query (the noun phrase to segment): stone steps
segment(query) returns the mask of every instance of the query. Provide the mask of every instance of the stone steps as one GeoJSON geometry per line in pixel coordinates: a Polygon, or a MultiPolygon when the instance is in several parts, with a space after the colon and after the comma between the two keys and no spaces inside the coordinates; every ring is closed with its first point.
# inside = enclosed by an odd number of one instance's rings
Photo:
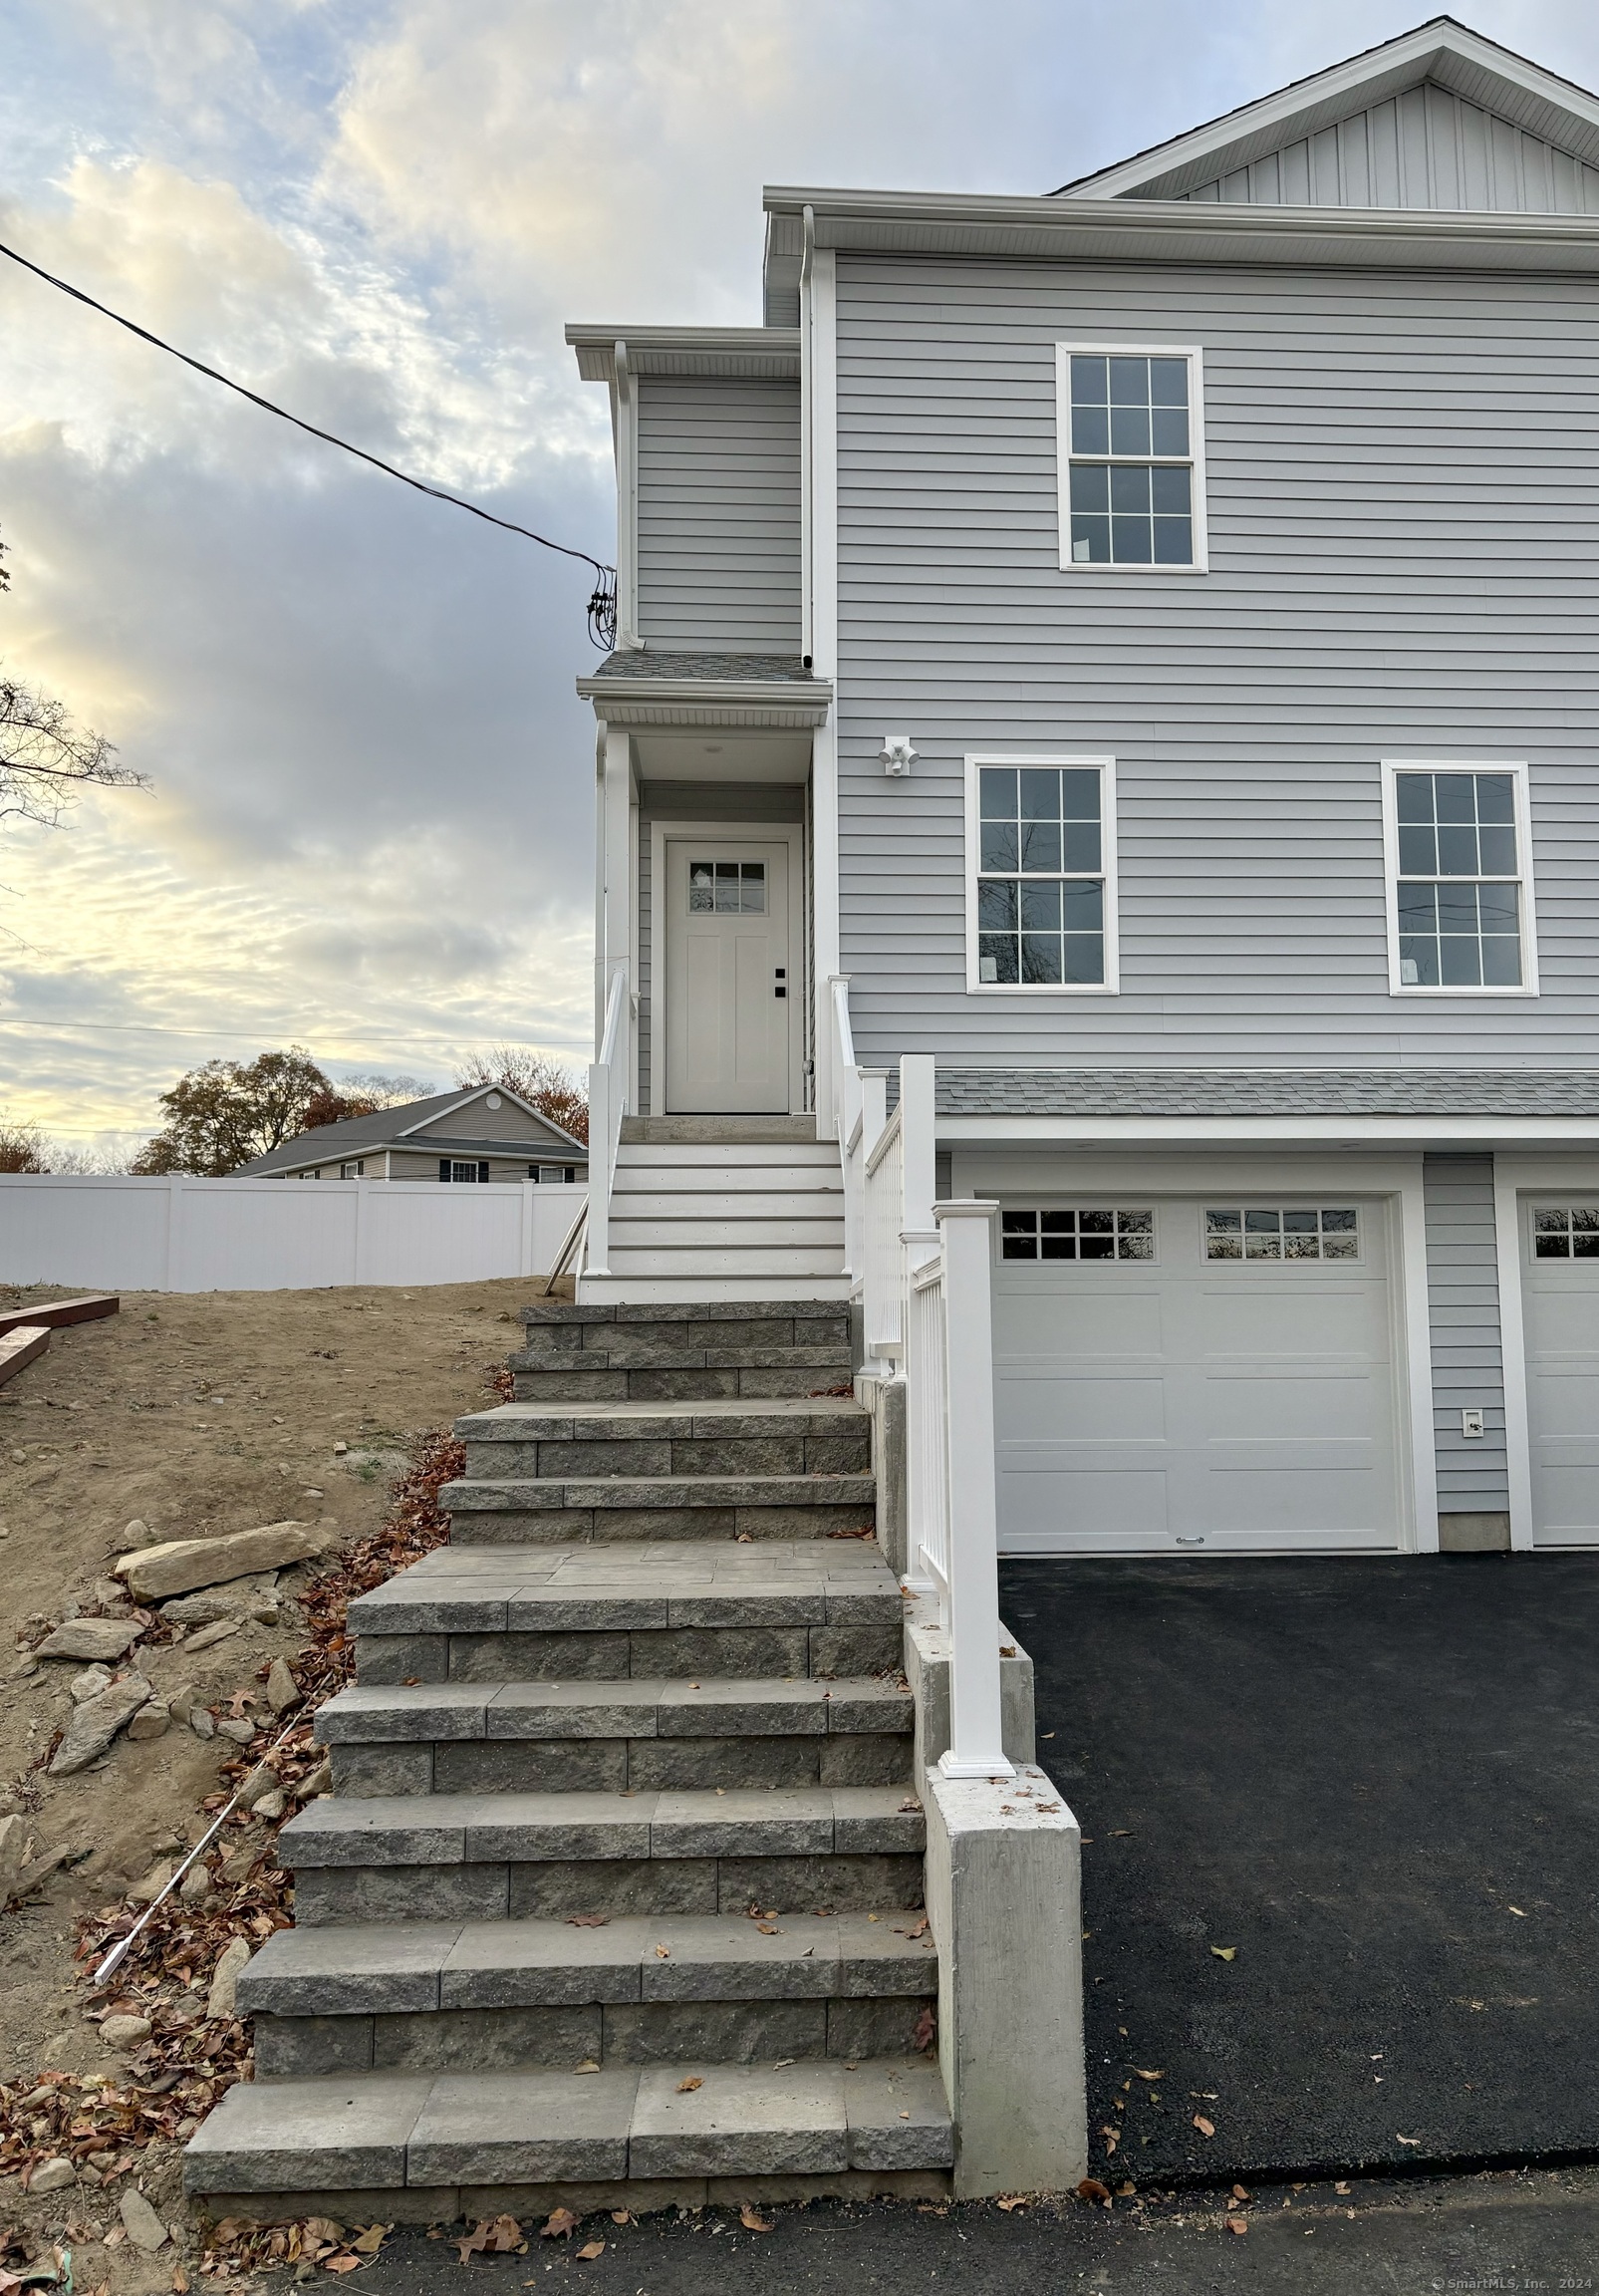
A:
{"type": "Polygon", "coordinates": [[[870,1419],[852,1397],[785,1398],[755,1409],[748,1400],[663,1399],[651,1406],[625,1401],[559,1411],[537,1403],[514,1403],[465,1418],[456,1426],[466,1448],[466,1480],[638,1477],[801,1476],[822,1473],[870,1474],[870,1419]]]}
{"type": "Polygon", "coordinates": [[[715,1783],[731,1786],[893,1784],[909,1777],[914,1704],[908,1687],[880,1677],[843,1681],[662,1678],[610,1682],[364,1684],[339,1693],[318,1715],[318,1736],[332,1748],[336,1794],[353,1796],[493,1791],[686,1789],[715,1783]]]}
{"type": "Polygon", "coordinates": [[[734,1538],[785,1539],[852,1529],[869,1520],[876,1499],[871,1475],[641,1478],[621,1475],[582,1481],[495,1480],[452,1483],[439,1493],[452,1518],[452,1540],[463,1544],[526,1543],[548,1538],[554,1541],[734,1538]]]}
{"type": "Polygon", "coordinates": [[[273,2194],[280,2214],[305,2213],[301,2196],[339,2194],[344,2214],[360,2219],[359,2197],[373,2195],[372,2214],[395,2220],[402,2211],[378,2196],[403,2194],[410,2218],[488,2214],[510,2194],[527,2215],[567,2198],[594,2207],[616,2192],[636,2206],[753,2197],[776,2188],[797,2197],[807,2188],[841,2192],[939,2192],[952,2155],[952,2131],[935,2064],[920,2059],[764,2067],[725,2066],[707,2058],[666,2067],[615,2067],[584,2076],[565,2071],[467,2075],[378,2075],[240,2084],[231,2089],[187,2149],[188,2190],[209,2196],[214,2214],[262,2214],[256,2195],[273,2194]]]}
{"type": "Polygon", "coordinates": [[[619,1304],[599,1301],[543,1302],[524,1310],[526,1349],[511,1358],[519,1400],[558,1398],[566,1402],[806,1398],[816,1391],[849,1386],[852,1364],[847,1307],[831,1300],[781,1300],[745,1299],[619,1304]]]}

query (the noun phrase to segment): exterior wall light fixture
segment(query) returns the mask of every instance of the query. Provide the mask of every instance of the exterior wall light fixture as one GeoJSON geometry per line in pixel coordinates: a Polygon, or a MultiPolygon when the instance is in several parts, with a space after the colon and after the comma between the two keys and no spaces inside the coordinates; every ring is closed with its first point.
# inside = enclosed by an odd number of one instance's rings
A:
{"type": "Polygon", "coordinates": [[[891,776],[901,776],[909,773],[913,761],[919,753],[914,749],[909,733],[885,733],[883,747],[879,754],[886,773],[891,776]]]}

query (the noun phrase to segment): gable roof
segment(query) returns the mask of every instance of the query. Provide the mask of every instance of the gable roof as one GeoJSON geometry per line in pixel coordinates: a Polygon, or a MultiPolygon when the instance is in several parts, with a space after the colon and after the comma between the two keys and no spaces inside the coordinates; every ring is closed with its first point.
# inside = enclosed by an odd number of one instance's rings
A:
{"type": "Polygon", "coordinates": [[[1182,199],[1199,188],[1426,83],[1432,83],[1587,164],[1599,166],[1599,98],[1444,15],[1414,30],[1117,163],[1064,185],[1054,196],[1073,199],[1182,199]]]}
{"type": "Polygon", "coordinates": [[[239,1167],[237,1176],[263,1176],[333,1161],[351,1154],[390,1148],[422,1151],[435,1147],[460,1152],[471,1132],[470,1113],[475,1104],[494,1091],[528,1118],[527,1134],[484,1143],[473,1137],[469,1144],[477,1151],[515,1157],[529,1146],[567,1148],[586,1161],[588,1148],[505,1085],[487,1084],[428,1097],[303,1132],[239,1167]],[[465,1119],[446,1137],[427,1129],[457,1111],[465,1119]]]}

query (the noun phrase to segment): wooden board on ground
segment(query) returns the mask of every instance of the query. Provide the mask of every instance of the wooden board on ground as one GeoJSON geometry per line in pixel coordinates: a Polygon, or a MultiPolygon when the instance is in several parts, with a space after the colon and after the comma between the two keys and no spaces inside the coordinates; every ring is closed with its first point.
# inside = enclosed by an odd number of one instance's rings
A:
{"type": "Polygon", "coordinates": [[[120,1296],[115,1294],[90,1294],[0,1312],[0,1335],[24,1326],[62,1327],[117,1314],[120,1310],[120,1296]]]}
{"type": "Polygon", "coordinates": [[[0,1334],[0,1385],[4,1383],[48,1349],[51,1336],[50,1329],[39,1326],[23,1325],[0,1334]]]}

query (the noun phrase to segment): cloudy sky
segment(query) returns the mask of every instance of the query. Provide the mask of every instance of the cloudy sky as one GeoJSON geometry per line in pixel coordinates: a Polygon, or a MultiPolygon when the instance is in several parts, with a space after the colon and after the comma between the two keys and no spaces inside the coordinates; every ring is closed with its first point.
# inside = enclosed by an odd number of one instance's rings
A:
{"type": "MultiPolygon", "coordinates": [[[[1039,192],[1407,28],[1428,12],[1417,0],[0,0],[0,239],[247,385],[435,482],[609,559],[613,506],[604,391],[576,382],[562,321],[757,323],[762,181],[1039,192]]],[[[63,832],[0,827],[0,1108],[81,1144],[151,1128],[156,1092],[197,1059],[303,1041],[337,1073],[394,1068],[444,1083],[461,1048],[503,1038],[583,1058],[588,1053],[593,726],[571,684],[593,659],[584,628],[587,571],[411,492],[289,430],[0,260],[0,521],[13,587],[0,602],[0,662],[60,695],[153,784],[83,805],[63,832]]],[[[1599,85],[1599,14],[1588,0],[1462,0],[1471,25],[1589,87],[1599,85]]]]}

